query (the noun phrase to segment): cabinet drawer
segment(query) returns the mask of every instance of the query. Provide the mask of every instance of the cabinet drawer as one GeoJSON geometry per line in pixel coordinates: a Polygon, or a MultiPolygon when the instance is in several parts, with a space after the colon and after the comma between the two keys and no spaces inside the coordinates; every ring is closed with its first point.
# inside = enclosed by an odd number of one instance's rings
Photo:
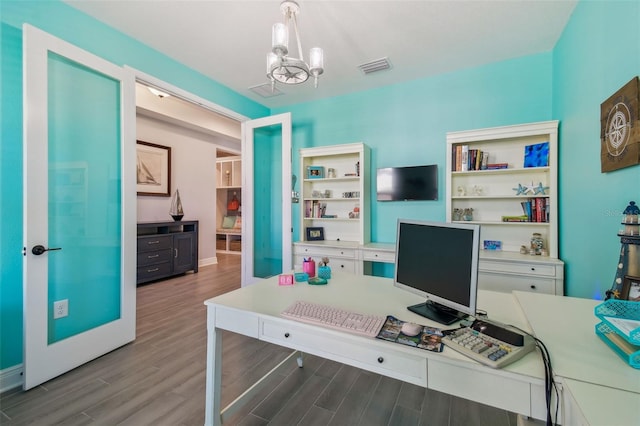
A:
{"type": "Polygon", "coordinates": [[[170,248],[172,247],[173,236],[169,235],[154,235],[152,236],[138,237],[137,242],[137,251],[140,252],[158,250],[170,248]]]}
{"type": "Polygon", "coordinates": [[[374,348],[369,345],[360,345],[352,339],[342,338],[335,333],[310,326],[283,323],[266,320],[261,322],[260,339],[266,341],[344,363],[415,384],[426,387],[426,358],[386,348],[374,348]]]}
{"type": "Polygon", "coordinates": [[[480,271],[478,275],[478,284],[480,289],[504,292],[510,292],[515,290],[522,291],[536,292],[546,294],[555,294],[555,286],[556,280],[551,278],[541,278],[533,276],[525,276],[497,274],[480,271]]]}
{"type": "Polygon", "coordinates": [[[171,263],[167,262],[137,268],[137,282],[152,280],[158,278],[162,278],[170,274],[171,274],[171,263]]]}
{"type": "Polygon", "coordinates": [[[172,258],[173,250],[169,249],[162,250],[150,251],[138,253],[137,258],[137,263],[138,267],[146,266],[158,263],[168,262],[172,258]]]}
{"type": "Polygon", "coordinates": [[[509,273],[529,275],[545,276],[554,277],[556,274],[556,269],[554,265],[545,264],[512,262],[495,261],[483,259],[480,259],[479,266],[479,271],[485,271],[501,273],[509,273]]]}
{"type": "Polygon", "coordinates": [[[362,251],[363,260],[366,261],[378,262],[389,263],[395,263],[395,253],[386,251],[366,250],[362,251]]]}
{"type": "MultiPolygon", "coordinates": [[[[329,262],[328,266],[334,271],[342,271],[351,273],[356,274],[356,261],[351,259],[341,258],[337,258],[329,257],[329,262]]],[[[296,265],[301,265],[305,257],[297,256],[293,258],[296,265]]],[[[316,269],[322,257],[328,257],[319,255],[313,259],[316,260],[316,269]]]]}
{"type": "Polygon", "coordinates": [[[298,245],[294,245],[294,254],[299,255],[306,257],[310,256],[321,257],[335,257],[356,258],[356,248],[343,248],[337,247],[298,245]]]}

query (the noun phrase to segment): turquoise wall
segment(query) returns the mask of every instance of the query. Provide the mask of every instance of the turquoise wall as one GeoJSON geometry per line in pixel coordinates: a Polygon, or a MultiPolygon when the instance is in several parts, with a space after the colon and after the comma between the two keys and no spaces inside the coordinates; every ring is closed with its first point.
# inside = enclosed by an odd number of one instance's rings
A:
{"type": "Polygon", "coordinates": [[[255,118],[269,115],[269,109],[244,97],[224,86],[82,13],[58,1],[11,1],[1,0],[0,5],[0,102],[2,118],[1,124],[0,155],[0,211],[3,219],[0,224],[0,370],[22,363],[22,226],[22,163],[23,159],[22,148],[22,24],[28,23],[116,64],[130,66],[248,117],[255,118]]]}
{"type": "MultiPolygon", "coordinates": [[[[551,112],[552,68],[552,54],[549,52],[415,81],[279,109],[275,112],[291,111],[293,119],[294,171],[299,169],[297,154],[299,148],[363,141],[371,148],[371,172],[380,167],[438,164],[439,195],[437,201],[376,202],[374,183],[371,189],[371,240],[377,242],[395,242],[395,225],[398,218],[423,219],[441,221],[445,220],[445,170],[446,132],[554,119],[551,112]]],[[[294,213],[294,240],[298,239],[298,215],[294,213]]]]}
{"type": "Polygon", "coordinates": [[[630,200],[640,201],[640,165],[605,173],[600,173],[600,104],[634,77],[640,75],[640,1],[588,1],[579,3],[553,53],[553,115],[561,120],[559,168],[560,192],[560,256],[566,263],[566,293],[574,297],[600,298],[605,290],[612,286],[618,260],[620,241],[616,234],[620,228],[621,215],[630,200]]]}
{"type": "MultiPolygon", "coordinates": [[[[438,202],[372,203],[372,240],[386,242],[394,241],[395,220],[399,217],[444,220],[444,162],[446,132],[554,119],[560,120],[560,256],[566,263],[566,293],[571,296],[599,298],[612,284],[620,241],[616,236],[621,211],[631,199],[640,200],[640,165],[602,175],[599,163],[599,104],[640,72],[640,3],[636,1],[580,1],[554,51],[457,72],[275,110],[271,113],[292,111],[294,153],[298,148],[361,141],[372,147],[372,167],[434,163],[439,165],[440,193],[438,202]]],[[[21,24],[26,21],[117,64],[126,64],[247,116],[256,117],[267,115],[270,111],[147,47],[58,2],[27,2],[1,1],[0,8],[2,18],[0,62],[2,125],[0,172],[0,211],[4,212],[0,228],[1,272],[0,299],[0,369],[20,363],[22,342],[22,259],[20,252],[22,241],[22,93],[21,24]]],[[[299,170],[295,154],[293,170],[299,170]]]]}

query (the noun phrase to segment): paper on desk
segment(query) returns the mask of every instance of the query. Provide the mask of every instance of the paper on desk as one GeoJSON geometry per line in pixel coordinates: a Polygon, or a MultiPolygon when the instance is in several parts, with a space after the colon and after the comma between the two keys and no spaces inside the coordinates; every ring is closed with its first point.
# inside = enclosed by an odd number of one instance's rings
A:
{"type": "Polygon", "coordinates": [[[640,327],[640,321],[636,320],[625,319],[614,317],[602,317],[611,324],[616,327],[618,331],[619,331],[628,337],[630,337],[630,333],[634,330],[640,327]]]}

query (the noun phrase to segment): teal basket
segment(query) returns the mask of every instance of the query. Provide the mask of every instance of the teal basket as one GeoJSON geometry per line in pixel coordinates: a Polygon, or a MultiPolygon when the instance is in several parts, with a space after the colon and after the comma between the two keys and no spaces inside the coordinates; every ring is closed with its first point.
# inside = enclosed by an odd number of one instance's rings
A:
{"type": "Polygon", "coordinates": [[[628,334],[622,331],[616,326],[616,322],[620,320],[627,320],[640,321],[640,302],[633,302],[611,299],[595,307],[594,313],[602,321],[595,326],[595,332],[606,344],[632,367],[640,369],[640,327],[632,328],[628,334]]]}

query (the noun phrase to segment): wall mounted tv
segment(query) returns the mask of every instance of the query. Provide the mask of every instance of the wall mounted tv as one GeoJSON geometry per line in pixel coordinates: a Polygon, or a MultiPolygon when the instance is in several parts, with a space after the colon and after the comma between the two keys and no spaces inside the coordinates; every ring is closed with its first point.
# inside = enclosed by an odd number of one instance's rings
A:
{"type": "Polygon", "coordinates": [[[383,201],[433,200],[438,200],[437,164],[429,165],[383,168],[377,168],[377,201],[383,201]]]}

